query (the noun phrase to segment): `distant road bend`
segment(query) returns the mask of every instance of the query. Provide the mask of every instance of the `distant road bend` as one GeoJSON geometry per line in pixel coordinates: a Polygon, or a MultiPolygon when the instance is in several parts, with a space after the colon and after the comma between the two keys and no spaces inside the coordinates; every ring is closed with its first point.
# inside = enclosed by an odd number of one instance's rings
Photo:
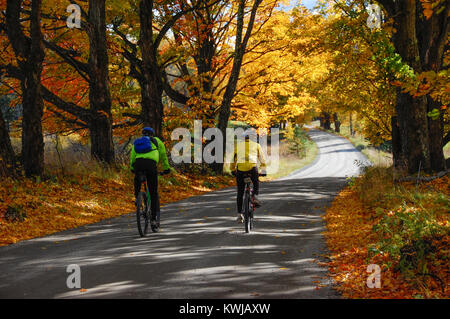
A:
{"type": "Polygon", "coordinates": [[[255,232],[245,234],[243,225],[236,223],[235,188],[229,188],[205,194],[167,205],[162,209],[162,231],[141,239],[137,232],[134,213],[117,218],[0,248],[0,298],[339,298],[328,279],[324,278],[328,270],[315,262],[326,249],[325,241],[321,233],[324,229],[323,215],[325,206],[329,205],[337,193],[345,184],[347,177],[359,174],[359,167],[354,162],[368,160],[345,139],[312,128],[309,133],[318,146],[319,154],[312,164],[282,179],[261,185],[260,198],[264,205],[256,211],[255,232]],[[81,289],[69,289],[66,284],[69,273],[65,271],[71,263],[79,265],[81,272],[81,289]],[[321,282],[319,290],[317,281],[321,282]]]}

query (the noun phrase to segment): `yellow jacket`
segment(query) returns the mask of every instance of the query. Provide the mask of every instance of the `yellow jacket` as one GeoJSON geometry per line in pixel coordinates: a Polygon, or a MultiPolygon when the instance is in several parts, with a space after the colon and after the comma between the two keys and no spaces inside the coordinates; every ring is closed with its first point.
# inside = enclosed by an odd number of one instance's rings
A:
{"type": "Polygon", "coordinates": [[[257,166],[259,160],[261,168],[266,168],[266,162],[264,154],[260,145],[256,142],[249,140],[238,143],[234,152],[233,161],[231,164],[231,171],[235,171],[237,166],[238,171],[248,171],[257,166]]]}

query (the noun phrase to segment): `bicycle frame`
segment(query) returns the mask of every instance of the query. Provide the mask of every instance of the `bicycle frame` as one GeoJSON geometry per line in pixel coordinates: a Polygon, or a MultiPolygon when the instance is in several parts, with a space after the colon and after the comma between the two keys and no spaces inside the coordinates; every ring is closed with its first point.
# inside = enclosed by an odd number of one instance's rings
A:
{"type": "Polygon", "coordinates": [[[248,193],[251,200],[252,210],[253,211],[255,210],[255,206],[253,198],[253,190],[251,186],[252,184],[251,179],[250,181],[246,180],[251,178],[250,177],[246,177],[244,178],[245,186],[245,193],[248,193]]]}
{"type": "Polygon", "coordinates": [[[141,188],[143,183],[144,187],[144,191],[147,197],[147,202],[149,210],[151,206],[150,207],[151,202],[150,193],[147,181],[145,174],[140,173],[140,178],[141,188]]]}

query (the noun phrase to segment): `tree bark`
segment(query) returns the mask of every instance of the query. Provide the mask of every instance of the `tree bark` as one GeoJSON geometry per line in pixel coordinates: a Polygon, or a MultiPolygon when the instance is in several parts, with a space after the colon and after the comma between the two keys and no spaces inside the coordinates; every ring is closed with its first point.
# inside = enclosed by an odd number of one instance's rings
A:
{"type": "MultiPolygon", "coordinates": [[[[402,1],[378,0],[394,20],[394,26],[397,31],[394,35],[392,40],[397,51],[405,62],[417,73],[430,70],[439,72],[442,66],[443,54],[449,30],[448,16],[450,7],[449,2],[441,4],[443,9],[439,13],[436,9],[429,21],[426,17],[424,17],[421,2],[417,0],[402,1]]],[[[428,97],[419,97],[413,98],[409,93],[403,93],[401,89],[397,89],[397,98],[396,109],[402,152],[406,168],[409,173],[415,173],[419,169],[439,171],[446,168],[442,150],[443,144],[441,123],[437,120],[430,120],[427,116],[427,112],[436,106],[428,97]]]]}
{"type": "MultiPolygon", "coordinates": [[[[435,172],[443,171],[447,168],[443,148],[444,147],[443,140],[444,129],[443,126],[443,120],[444,114],[441,113],[439,118],[435,119],[428,117],[429,148],[430,152],[430,160],[431,170],[435,172]]],[[[437,102],[428,97],[427,96],[428,106],[428,111],[430,112],[435,108],[440,110],[440,103],[437,102]]]]}
{"type": "Polygon", "coordinates": [[[155,47],[153,31],[153,0],[142,0],[140,3],[140,37],[139,44],[142,56],[142,63],[141,98],[143,122],[144,126],[149,126],[153,128],[157,136],[162,136],[163,109],[162,97],[163,91],[161,74],[157,59],[157,47],[155,47]]]}
{"type": "Polygon", "coordinates": [[[393,161],[394,167],[401,170],[404,166],[404,162],[402,150],[402,145],[400,132],[399,127],[396,116],[391,117],[392,137],[392,143],[393,161]]]}
{"type": "Polygon", "coordinates": [[[22,152],[21,157],[26,177],[38,176],[42,176],[44,169],[44,144],[42,130],[43,102],[41,87],[41,75],[43,67],[43,61],[45,56],[43,40],[40,23],[41,17],[41,0],[32,0],[31,5],[30,26],[29,39],[24,35],[21,24],[20,13],[22,5],[22,1],[12,0],[8,0],[7,5],[6,16],[7,34],[16,56],[21,74],[21,84],[23,109],[22,128],[22,152]]]}
{"type": "MultiPolygon", "coordinates": [[[[237,19],[236,34],[233,65],[231,72],[222,101],[219,114],[218,127],[221,131],[224,138],[226,137],[226,130],[231,111],[231,105],[236,89],[244,55],[249,39],[251,35],[257,11],[263,0],[255,0],[252,7],[246,31],[243,38],[245,7],[246,0],[240,0],[238,6],[237,19]]],[[[217,163],[214,168],[215,171],[221,173],[223,170],[223,163],[217,163]]],[[[223,154],[225,154],[226,143],[223,143],[223,154]]]]}
{"type": "Polygon", "coordinates": [[[113,164],[115,160],[112,127],[111,98],[109,86],[108,69],[108,57],[106,35],[105,6],[105,0],[90,0],[88,16],[89,24],[88,32],[90,48],[89,53],[89,82],[90,88],[89,92],[90,106],[90,110],[92,114],[91,122],[89,123],[91,143],[91,153],[92,157],[102,162],[109,164],[113,164]]]}
{"type": "Polygon", "coordinates": [[[330,122],[331,117],[329,113],[325,112],[322,112],[321,117],[322,120],[321,121],[322,125],[320,126],[327,130],[330,130],[331,128],[331,120],[330,122]]]}
{"type": "Polygon", "coordinates": [[[349,119],[349,125],[350,135],[353,136],[354,136],[353,122],[352,115],[350,112],[349,119]]]}
{"type": "MultiPolygon", "coordinates": [[[[439,14],[435,13],[428,19],[424,18],[418,20],[416,24],[421,62],[423,71],[433,71],[437,73],[441,70],[443,62],[443,53],[445,49],[445,40],[448,36],[450,29],[450,25],[448,17],[450,12],[450,5],[447,4],[444,11],[439,14]]],[[[441,104],[427,96],[427,113],[437,108],[441,113],[438,119],[433,119],[428,116],[429,149],[431,170],[437,172],[442,171],[446,169],[446,164],[443,149],[444,145],[443,140],[444,131],[443,126],[443,115],[440,109],[441,104]]],[[[418,9],[420,14],[422,11],[421,5],[418,9]]]]}
{"type": "Polygon", "coordinates": [[[0,109],[0,177],[13,177],[17,176],[17,168],[14,150],[13,149],[11,143],[9,134],[8,129],[3,117],[3,114],[0,109]]]}
{"type": "Polygon", "coordinates": [[[340,123],[338,115],[336,112],[333,114],[333,118],[335,126],[335,132],[340,133],[340,129],[341,121],[340,123]]]}

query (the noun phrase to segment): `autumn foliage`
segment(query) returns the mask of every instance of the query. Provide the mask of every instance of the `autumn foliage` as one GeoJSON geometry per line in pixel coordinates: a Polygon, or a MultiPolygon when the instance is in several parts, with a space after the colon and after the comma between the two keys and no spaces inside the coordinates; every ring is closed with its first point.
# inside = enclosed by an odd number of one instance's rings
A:
{"type": "Polygon", "coordinates": [[[445,177],[416,186],[414,182],[392,184],[392,178],[386,169],[372,168],[364,176],[354,179],[336,198],[324,217],[327,223],[325,235],[330,252],[329,270],[336,284],[336,289],[348,298],[448,298],[450,294],[448,287],[448,266],[450,235],[449,215],[448,210],[449,178],[445,177]],[[377,264],[381,270],[381,288],[369,288],[366,281],[373,270],[368,272],[369,264],[377,264]]]}

